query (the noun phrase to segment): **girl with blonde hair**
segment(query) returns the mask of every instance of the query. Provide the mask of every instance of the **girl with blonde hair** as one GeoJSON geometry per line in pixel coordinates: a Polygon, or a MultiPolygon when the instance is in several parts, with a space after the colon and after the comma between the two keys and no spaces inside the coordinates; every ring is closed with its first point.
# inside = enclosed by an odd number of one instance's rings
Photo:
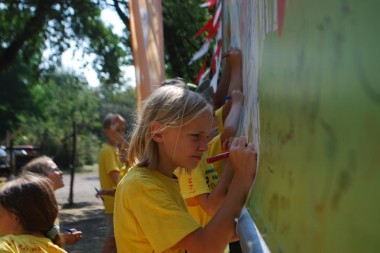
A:
{"type": "Polygon", "coordinates": [[[209,223],[203,228],[196,222],[188,212],[177,182],[173,175],[174,170],[179,167],[191,170],[195,168],[206,150],[213,123],[212,106],[200,95],[187,89],[173,85],[168,85],[156,89],[145,103],[141,116],[137,124],[131,139],[129,153],[129,162],[132,167],[117,186],[114,211],[114,222],[116,243],[119,253],[128,252],[174,252],[178,253],[188,251],[194,253],[223,252],[229,242],[236,239],[236,224],[235,219],[239,217],[254,178],[256,170],[256,154],[253,150],[253,145],[248,143],[245,137],[235,138],[232,142],[230,148],[230,158],[234,173],[229,190],[222,205],[209,223]]]}

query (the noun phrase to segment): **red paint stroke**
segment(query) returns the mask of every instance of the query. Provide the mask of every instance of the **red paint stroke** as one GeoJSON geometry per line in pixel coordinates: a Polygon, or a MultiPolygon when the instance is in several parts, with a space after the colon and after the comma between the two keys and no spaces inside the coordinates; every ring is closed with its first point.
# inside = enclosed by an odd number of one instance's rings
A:
{"type": "Polygon", "coordinates": [[[277,11],[278,29],[278,36],[281,37],[283,28],[284,21],[285,15],[286,4],[286,0],[277,0],[277,11]]]}

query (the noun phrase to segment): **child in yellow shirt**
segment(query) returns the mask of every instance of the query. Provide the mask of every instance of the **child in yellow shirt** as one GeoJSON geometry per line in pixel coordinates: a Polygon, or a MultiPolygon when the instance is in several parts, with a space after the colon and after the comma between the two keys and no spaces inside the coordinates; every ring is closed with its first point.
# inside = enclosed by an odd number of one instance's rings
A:
{"type": "Polygon", "coordinates": [[[147,100],[131,139],[129,151],[129,163],[133,166],[119,183],[116,191],[114,220],[116,244],[119,252],[182,252],[189,251],[193,253],[223,252],[229,242],[235,238],[235,218],[239,217],[255,175],[256,167],[256,156],[252,144],[248,144],[245,137],[235,138],[232,142],[230,148],[230,158],[234,174],[227,194],[219,209],[208,224],[203,228],[196,222],[188,212],[177,182],[173,177],[174,170],[179,167],[191,170],[195,168],[206,150],[213,124],[211,120],[213,109],[201,95],[184,88],[170,85],[158,88],[147,100]]]}

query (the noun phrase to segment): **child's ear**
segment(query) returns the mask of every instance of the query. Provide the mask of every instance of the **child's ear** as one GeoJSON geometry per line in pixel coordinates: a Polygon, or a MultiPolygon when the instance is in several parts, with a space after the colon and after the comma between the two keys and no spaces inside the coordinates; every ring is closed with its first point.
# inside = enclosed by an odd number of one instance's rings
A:
{"type": "Polygon", "coordinates": [[[12,231],[13,229],[15,233],[21,233],[23,231],[23,227],[21,223],[20,219],[16,214],[12,212],[10,216],[12,221],[12,231]]]}
{"type": "Polygon", "coordinates": [[[151,135],[152,139],[158,143],[162,142],[162,124],[157,122],[154,123],[153,122],[150,128],[151,135]]]}

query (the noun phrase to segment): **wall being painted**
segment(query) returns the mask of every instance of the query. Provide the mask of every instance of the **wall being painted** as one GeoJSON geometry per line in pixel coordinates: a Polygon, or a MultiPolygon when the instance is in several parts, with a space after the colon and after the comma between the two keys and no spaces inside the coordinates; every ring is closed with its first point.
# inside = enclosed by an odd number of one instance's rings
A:
{"type": "Polygon", "coordinates": [[[231,38],[225,39],[231,45],[239,45],[244,53],[244,89],[250,89],[250,99],[246,101],[242,132],[257,142],[259,153],[259,170],[253,190],[247,204],[251,215],[272,252],[304,253],[323,252],[339,253],[344,252],[380,252],[380,59],[380,0],[289,0],[267,1],[242,0],[224,2],[228,10],[225,31],[239,26],[239,34],[229,30],[231,38]],[[254,32],[248,32],[247,25],[250,13],[263,15],[254,17],[252,22],[248,24],[254,32]],[[239,18],[233,17],[234,5],[239,8],[239,18]],[[248,108],[258,108],[256,120],[248,108]],[[256,131],[245,130],[254,128],[257,121],[256,131]],[[272,28],[266,29],[269,22],[272,28]]]}

